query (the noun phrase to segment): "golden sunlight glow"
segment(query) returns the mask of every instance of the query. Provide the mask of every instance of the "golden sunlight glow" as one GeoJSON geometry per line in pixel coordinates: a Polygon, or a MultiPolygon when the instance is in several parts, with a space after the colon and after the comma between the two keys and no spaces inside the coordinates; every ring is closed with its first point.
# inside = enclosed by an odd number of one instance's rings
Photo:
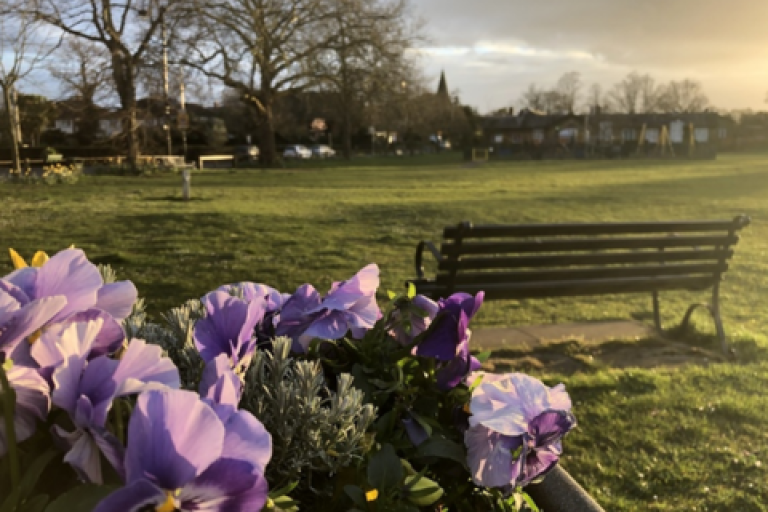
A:
{"type": "Polygon", "coordinates": [[[370,501],[374,501],[378,498],[378,494],[379,494],[377,489],[372,489],[374,490],[368,491],[365,493],[367,501],[372,502],[370,501]]]}

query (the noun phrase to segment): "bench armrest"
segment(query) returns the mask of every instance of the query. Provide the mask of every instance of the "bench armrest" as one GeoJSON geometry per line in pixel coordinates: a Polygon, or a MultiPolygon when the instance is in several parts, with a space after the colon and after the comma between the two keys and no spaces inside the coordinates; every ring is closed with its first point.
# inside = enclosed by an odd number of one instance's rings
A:
{"type": "Polygon", "coordinates": [[[415,266],[418,279],[424,279],[424,269],[422,263],[422,259],[423,251],[425,247],[429,250],[438,262],[442,261],[442,256],[440,252],[432,242],[427,240],[422,240],[418,245],[416,250],[415,259],[415,266]]]}

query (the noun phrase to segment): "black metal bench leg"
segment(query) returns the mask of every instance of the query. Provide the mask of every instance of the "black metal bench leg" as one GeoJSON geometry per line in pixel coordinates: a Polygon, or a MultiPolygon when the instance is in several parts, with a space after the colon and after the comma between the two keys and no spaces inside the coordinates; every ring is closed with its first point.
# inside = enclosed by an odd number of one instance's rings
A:
{"type": "Polygon", "coordinates": [[[682,332],[688,331],[690,321],[693,311],[699,307],[703,307],[708,310],[714,322],[718,339],[721,345],[723,353],[728,354],[729,349],[722,321],[720,313],[719,300],[719,283],[716,283],[713,288],[711,304],[697,303],[690,305],[683,318],[681,325],[682,332]]]}
{"type": "Polygon", "coordinates": [[[653,309],[655,328],[659,331],[663,330],[662,329],[660,314],[659,301],[659,296],[657,291],[652,292],[653,296],[653,309]]]}

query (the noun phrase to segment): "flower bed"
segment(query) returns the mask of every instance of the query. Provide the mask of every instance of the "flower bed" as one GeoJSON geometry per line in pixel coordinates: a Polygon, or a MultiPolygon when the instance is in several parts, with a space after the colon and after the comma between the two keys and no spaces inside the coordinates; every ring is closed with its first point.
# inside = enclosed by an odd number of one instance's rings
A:
{"type": "Polygon", "coordinates": [[[392,293],[383,312],[376,301],[379,267],[371,264],[346,281],[336,282],[324,296],[307,283],[288,295],[262,284],[248,282],[225,285],[166,313],[158,323],[148,321],[133,283],[117,280],[109,267],[95,267],[79,249],[66,249],[50,258],[38,252],[29,265],[11,250],[16,270],[0,280],[0,412],[0,498],[0,510],[61,511],[311,510],[318,511],[518,510],[536,507],[524,489],[554,469],[562,452],[561,440],[575,425],[570,399],[562,384],[551,388],[526,374],[484,374],[479,367],[490,354],[470,355],[468,325],[484,298],[458,293],[436,303],[411,291],[403,297],[392,293]]]}

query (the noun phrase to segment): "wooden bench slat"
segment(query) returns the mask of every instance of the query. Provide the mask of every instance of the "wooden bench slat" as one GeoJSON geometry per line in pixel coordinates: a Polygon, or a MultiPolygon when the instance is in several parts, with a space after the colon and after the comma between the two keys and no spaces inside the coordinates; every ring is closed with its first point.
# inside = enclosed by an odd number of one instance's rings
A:
{"type": "Polygon", "coordinates": [[[733,256],[733,249],[710,249],[708,250],[680,250],[670,251],[624,252],[589,254],[576,254],[494,257],[477,257],[463,258],[457,261],[449,260],[443,260],[437,265],[440,271],[465,270],[531,268],[604,265],[642,263],[652,263],[694,261],[725,261],[733,256]]]}
{"type": "MultiPolygon", "coordinates": [[[[611,294],[640,293],[669,290],[702,290],[712,287],[718,280],[712,276],[667,276],[657,277],[575,280],[535,283],[522,283],[518,284],[508,283],[463,285],[457,290],[474,295],[480,291],[484,291],[486,300],[544,298],[611,294]]],[[[448,293],[444,286],[422,286],[417,287],[420,293],[426,294],[435,298],[445,297],[448,293]]]]}
{"type": "Polygon", "coordinates": [[[441,254],[448,256],[456,253],[463,254],[487,254],[544,252],[585,251],[620,249],[658,249],[684,247],[722,247],[734,245],[739,241],[738,236],[725,234],[720,236],[688,236],[678,237],[674,236],[658,237],[586,238],[504,242],[464,242],[459,245],[455,243],[445,243],[441,245],[441,254]]]}
{"type": "MultiPolygon", "coordinates": [[[[473,284],[494,284],[509,283],[514,284],[532,282],[589,279],[643,277],[686,275],[699,275],[703,274],[713,276],[724,273],[729,269],[727,263],[716,263],[658,265],[576,268],[520,271],[506,272],[470,272],[456,274],[454,282],[458,288],[473,284]]],[[[447,274],[438,274],[433,282],[438,285],[447,286],[451,281],[451,276],[447,274]]]]}
{"type": "MultiPolygon", "coordinates": [[[[641,234],[676,232],[702,232],[719,231],[724,232],[741,229],[749,224],[749,218],[741,216],[729,221],[683,221],[661,222],[589,223],[527,224],[511,225],[483,225],[471,226],[460,231],[462,238],[524,237],[544,236],[579,235],[641,234]]],[[[443,237],[447,239],[454,239],[459,236],[460,230],[457,225],[444,228],[443,237]]]]}

